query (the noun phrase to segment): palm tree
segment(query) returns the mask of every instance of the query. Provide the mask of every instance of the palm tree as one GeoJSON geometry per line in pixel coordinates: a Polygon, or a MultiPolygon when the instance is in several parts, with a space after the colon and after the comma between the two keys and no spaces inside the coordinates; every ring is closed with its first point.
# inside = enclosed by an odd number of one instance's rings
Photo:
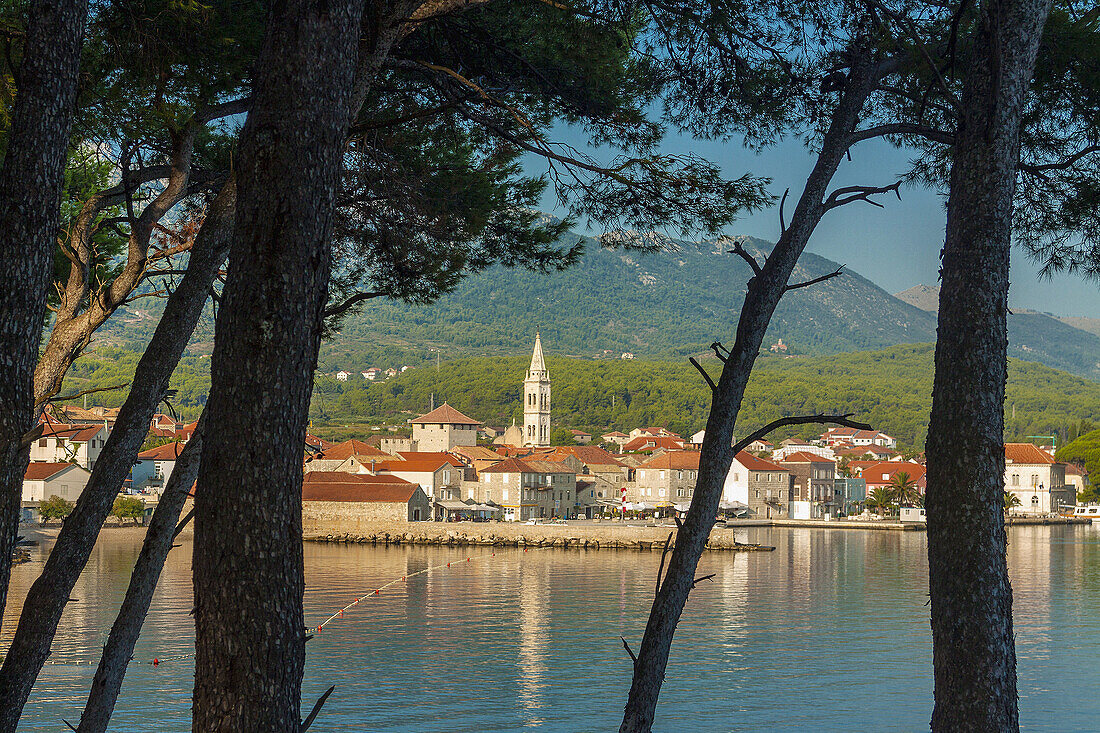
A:
{"type": "Polygon", "coordinates": [[[1020,506],[1021,502],[1018,496],[1006,490],[1004,493],[1004,510],[1007,514],[1014,507],[1020,506]]]}
{"type": "Polygon", "coordinates": [[[888,490],[894,502],[901,506],[923,506],[923,496],[916,484],[911,478],[908,472],[899,470],[891,479],[888,490]]]}
{"type": "Polygon", "coordinates": [[[881,516],[885,514],[886,510],[890,508],[892,504],[892,497],[889,491],[882,487],[877,487],[868,494],[866,501],[867,508],[872,509],[877,509],[881,516]]]}

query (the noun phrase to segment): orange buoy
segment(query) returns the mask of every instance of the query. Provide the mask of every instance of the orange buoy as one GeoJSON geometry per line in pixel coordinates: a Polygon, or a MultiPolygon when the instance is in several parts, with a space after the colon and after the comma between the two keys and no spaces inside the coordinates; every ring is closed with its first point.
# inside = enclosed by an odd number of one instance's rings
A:
{"type": "Polygon", "coordinates": [[[158,658],[154,658],[153,663],[152,661],[153,666],[158,666],[159,664],[159,660],[158,658]]]}

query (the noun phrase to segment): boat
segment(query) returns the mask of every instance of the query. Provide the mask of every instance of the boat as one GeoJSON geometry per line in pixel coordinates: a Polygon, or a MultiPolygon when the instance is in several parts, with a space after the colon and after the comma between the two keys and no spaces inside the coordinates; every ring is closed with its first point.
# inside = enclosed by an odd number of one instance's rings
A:
{"type": "Polygon", "coordinates": [[[1074,506],[1073,518],[1085,518],[1090,520],[1094,524],[1100,524],[1100,504],[1079,505],[1074,506]]]}

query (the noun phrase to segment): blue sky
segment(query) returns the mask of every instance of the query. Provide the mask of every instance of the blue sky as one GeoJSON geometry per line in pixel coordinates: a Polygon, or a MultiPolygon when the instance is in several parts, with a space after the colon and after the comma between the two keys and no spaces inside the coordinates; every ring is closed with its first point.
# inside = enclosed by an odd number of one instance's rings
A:
{"type": "MultiPolygon", "coordinates": [[[[945,221],[944,200],[937,192],[924,188],[903,188],[901,202],[891,195],[880,197],[885,209],[857,202],[827,213],[808,246],[808,250],[847,266],[894,294],[918,284],[938,285],[939,251],[943,242],[945,221]]],[[[777,195],[790,186],[792,198],[800,192],[814,159],[798,140],[787,140],[759,154],[734,142],[698,141],[681,136],[669,136],[662,147],[666,153],[692,152],[721,164],[726,175],[733,178],[747,172],[772,177],[772,189],[777,195]]],[[[1037,267],[1019,248],[1013,250],[1010,298],[1011,307],[1033,309],[1066,316],[1100,317],[1100,284],[1064,274],[1040,280],[1037,267]]],[[[834,185],[887,185],[898,179],[914,152],[896,149],[881,141],[868,141],[853,148],[853,162],[843,164],[834,181],[834,185]]],[[[779,229],[777,208],[743,217],[728,229],[728,234],[745,234],[774,242],[779,229]]],[[[558,129],[559,139],[572,144],[583,143],[574,130],[558,129]]],[[[540,162],[529,160],[531,173],[543,171],[540,162]]],[[[546,206],[553,210],[553,195],[546,197],[546,206]]]]}

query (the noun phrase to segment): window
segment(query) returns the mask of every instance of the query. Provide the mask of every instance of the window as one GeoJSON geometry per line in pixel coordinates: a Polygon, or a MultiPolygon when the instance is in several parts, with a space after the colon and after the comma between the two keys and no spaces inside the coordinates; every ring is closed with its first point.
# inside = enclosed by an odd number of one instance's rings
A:
{"type": "Polygon", "coordinates": [[[48,438],[43,438],[39,440],[39,447],[40,447],[44,448],[48,446],[48,438]]]}
{"type": "Polygon", "coordinates": [[[1032,474],[1031,477],[1031,485],[1033,488],[1039,485],[1039,478],[1038,474],[1032,474]]]}
{"type": "Polygon", "coordinates": [[[677,473],[677,479],[682,480],[684,477],[684,473],[682,470],[678,470],[677,473]]]}
{"type": "Polygon", "coordinates": [[[1031,499],[1031,503],[1033,507],[1037,506],[1039,503],[1039,498],[1037,495],[1033,495],[1031,499]]]}
{"type": "Polygon", "coordinates": [[[1019,486],[1020,477],[1018,473],[1014,473],[1011,477],[1011,485],[1015,486],[1019,486]]]}
{"type": "Polygon", "coordinates": [[[507,501],[509,498],[509,490],[504,488],[503,493],[503,500],[507,501]]]}

